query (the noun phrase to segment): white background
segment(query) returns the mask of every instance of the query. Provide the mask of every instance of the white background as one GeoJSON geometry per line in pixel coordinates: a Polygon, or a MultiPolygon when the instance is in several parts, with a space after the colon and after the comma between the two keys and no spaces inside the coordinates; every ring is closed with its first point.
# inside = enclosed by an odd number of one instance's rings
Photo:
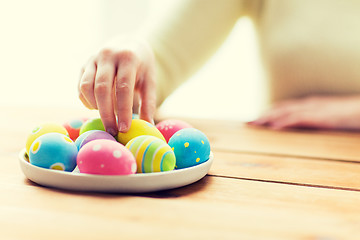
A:
{"type": "MultiPolygon", "coordinates": [[[[46,106],[83,108],[77,93],[77,83],[81,67],[90,56],[106,41],[114,35],[135,31],[165,11],[169,11],[170,5],[175,1],[157,0],[78,0],[74,1],[68,0],[56,1],[34,0],[30,1],[22,0],[4,1],[0,0],[0,28],[1,32],[0,49],[0,107],[23,106],[46,106]]],[[[246,19],[240,19],[233,31],[225,43],[211,60],[194,76],[165,101],[160,110],[168,115],[243,120],[251,119],[259,114],[264,99],[263,78],[260,70],[255,37],[251,22],[246,19]],[[202,90],[205,83],[206,91],[202,90]]]]}

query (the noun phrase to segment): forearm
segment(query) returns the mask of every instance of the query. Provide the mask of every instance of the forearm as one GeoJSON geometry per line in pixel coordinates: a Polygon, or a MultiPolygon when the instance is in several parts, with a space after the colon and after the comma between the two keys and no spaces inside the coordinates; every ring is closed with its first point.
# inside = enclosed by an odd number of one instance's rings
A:
{"type": "Polygon", "coordinates": [[[157,103],[159,106],[166,97],[197,70],[210,58],[223,42],[230,32],[238,19],[241,16],[243,1],[233,0],[226,0],[222,1],[214,0],[191,0],[182,2],[181,6],[176,9],[176,13],[172,14],[170,18],[165,20],[158,25],[154,27],[148,32],[147,37],[153,49],[156,60],[157,70],[157,103]]]}

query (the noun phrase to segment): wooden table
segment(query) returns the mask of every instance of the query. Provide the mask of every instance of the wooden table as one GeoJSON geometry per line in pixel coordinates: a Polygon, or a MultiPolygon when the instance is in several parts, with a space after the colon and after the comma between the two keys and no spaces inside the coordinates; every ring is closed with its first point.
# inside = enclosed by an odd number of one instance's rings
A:
{"type": "Polygon", "coordinates": [[[215,158],[214,163],[208,175],[200,181],[188,186],[167,191],[143,194],[115,194],[81,193],[42,187],[26,179],[20,169],[17,157],[18,153],[24,146],[27,135],[35,125],[48,121],[56,121],[61,123],[71,118],[89,116],[97,114],[84,109],[15,108],[1,107],[0,169],[0,239],[37,239],[186,239],[298,239],[315,240],[360,239],[360,133],[300,130],[278,131],[249,127],[239,122],[198,119],[187,119],[192,125],[206,133],[209,138],[215,158]]]}

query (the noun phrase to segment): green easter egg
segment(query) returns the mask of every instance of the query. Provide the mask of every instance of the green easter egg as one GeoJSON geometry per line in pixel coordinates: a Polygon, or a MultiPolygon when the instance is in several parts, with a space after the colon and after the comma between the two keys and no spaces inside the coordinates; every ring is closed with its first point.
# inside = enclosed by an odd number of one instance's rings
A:
{"type": "Polygon", "coordinates": [[[105,128],[100,118],[93,118],[88,120],[81,126],[79,134],[81,135],[82,134],[85,132],[92,130],[100,130],[105,131],[105,128]]]}

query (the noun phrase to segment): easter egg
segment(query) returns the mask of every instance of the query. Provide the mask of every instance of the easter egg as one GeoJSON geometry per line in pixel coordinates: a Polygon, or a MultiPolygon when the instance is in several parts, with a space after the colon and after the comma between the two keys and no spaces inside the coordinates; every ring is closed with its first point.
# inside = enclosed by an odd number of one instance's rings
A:
{"type": "Polygon", "coordinates": [[[69,135],[70,138],[74,141],[76,140],[79,135],[80,131],[80,129],[83,124],[86,120],[82,118],[83,119],[74,119],[64,123],[63,125],[67,131],[69,135]]]}
{"type": "Polygon", "coordinates": [[[85,145],[86,144],[94,140],[99,139],[106,139],[114,141],[116,141],[116,140],[112,135],[107,132],[99,130],[91,130],[89,131],[88,131],[79,136],[79,137],[75,142],[75,144],[78,148],[79,149],[85,145]]]}
{"type": "Polygon", "coordinates": [[[125,145],[132,139],[138,136],[144,135],[148,135],[156,137],[164,141],[166,141],[164,137],[161,133],[155,126],[148,122],[144,120],[138,119],[132,119],[132,122],[130,128],[127,133],[119,132],[117,135],[117,140],[124,145],[125,145]]]}
{"type": "Polygon", "coordinates": [[[29,153],[30,147],[36,138],[37,138],[43,135],[44,134],[54,132],[60,133],[64,135],[68,136],[68,133],[66,129],[62,125],[55,123],[44,123],[34,128],[31,133],[28,137],[26,143],[26,151],[28,155],[29,153]]]}
{"type": "Polygon", "coordinates": [[[105,128],[102,122],[101,118],[91,118],[93,119],[88,119],[88,120],[84,122],[80,129],[79,135],[80,133],[80,135],[87,131],[92,130],[100,130],[105,131],[105,128]]]}
{"type": "Polygon", "coordinates": [[[132,114],[132,119],[139,119],[139,114],[135,113],[132,114]]]}
{"type": "Polygon", "coordinates": [[[143,135],[134,138],[127,143],[126,146],[132,153],[136,160],[138,173],[147,173],[156,172],[169,171],[174,169],[176,160],[174,153],[168,144],[164,141],[154,136],[143,135]]]}
{"type": "Polygon", "coordinates": [[[137,168],[135,159],[131,152],[124,146],[116,141],[105,139],[98,139],[88,143],[81,148],[78,154],[77,159],[78,168],[81,174],[82,173],[104,175],[125,175],[134,174],[137,168]]]}
{"type": "Polygon", "coordinates": [[[75,168],[76,164],[76,158],[78,151],[73,141],[67,136],[63,134],[59,133],[46,133],[36,139],[32,144],[30,148],[29,155],[29,159],[30,163],[36,166],[50,169],[67,171],[71,171],[75,168]]]}
{"type": "Polygon", "coordinates": [[[80,147],[80,146],[82,142],[84,139],[85,138],[90,134],[97,131],[102,131],[100,130],[90,130],[88,131],[87,131],[79,135],[79,137],[75,140],[75,144],[77,147],[79,151],[80,147]]]}
{"type": "Polygon", "coordinates": [[[168,144],[173,150],[175,154],[176,158],[176,168],[179,169],[194,166],[204,162],[208,160],[210,155],[210,144],[208,139],[204,133],[194,128],[185,128],[180,130],[173,135],[170,139],[168,144]]]}
{"type": "Polygon", "coordinates": [[[172,135],[178,131],[184,128],[192,128],[192,126],[184,121],[180,120],[172,119],[168,119],[162,121],[157,124],[156,125],[157,128],[162,134],[166,140],[168,142],[172,135]]]}

